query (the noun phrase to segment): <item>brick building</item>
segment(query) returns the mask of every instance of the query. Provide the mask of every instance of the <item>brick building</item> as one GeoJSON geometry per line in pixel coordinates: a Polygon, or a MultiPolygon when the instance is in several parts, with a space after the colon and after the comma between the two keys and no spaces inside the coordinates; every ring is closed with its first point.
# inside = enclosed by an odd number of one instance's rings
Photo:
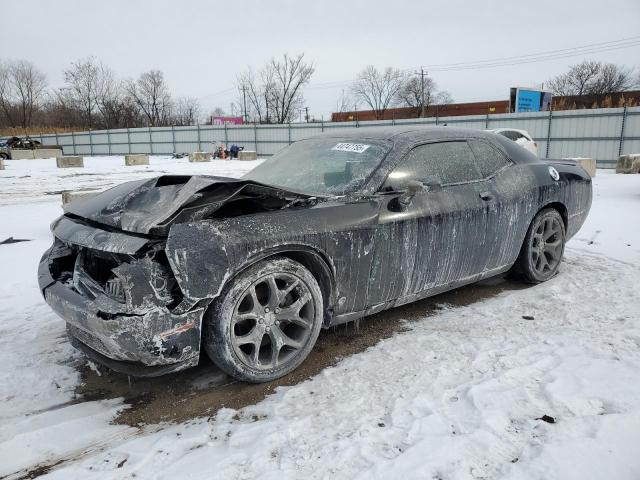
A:
{"type": "MultiPolygon", "coordinates": [[[[608,95],[562,96],[553,97],[552,110],[566,110],[573,109],[619,107],[626,105],[631,106],[640,105],[640,91],[630,91],[608,95]]],[[[441,105],[431,105],[425,109],[424,117],[440,117],[509,113],[509,100],[497,100],[492,101],[447,104],[441,105]]],[[[372,110],[341,112],[333,112],[331,118],[332,122],[355,121],[386,120],[416,118],[421,117],[421,109],[412,107],[402,107],[386,109],[382,118],[376,118],[376,112],[372,110]]]]}

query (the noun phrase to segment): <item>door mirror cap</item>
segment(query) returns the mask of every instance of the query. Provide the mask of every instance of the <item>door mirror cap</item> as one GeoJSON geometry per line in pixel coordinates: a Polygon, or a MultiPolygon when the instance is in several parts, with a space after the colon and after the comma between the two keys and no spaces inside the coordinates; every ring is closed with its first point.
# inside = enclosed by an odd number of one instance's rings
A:
{"type": "Polygon", "coordinates": [[[402,206],[406,206],[410,204],[413,198],[418,192],[426,190],[426,188],[423,182],[415,180],[408,181],[407,187],[404,193],[399,197],[398,201],[402,206]]]}

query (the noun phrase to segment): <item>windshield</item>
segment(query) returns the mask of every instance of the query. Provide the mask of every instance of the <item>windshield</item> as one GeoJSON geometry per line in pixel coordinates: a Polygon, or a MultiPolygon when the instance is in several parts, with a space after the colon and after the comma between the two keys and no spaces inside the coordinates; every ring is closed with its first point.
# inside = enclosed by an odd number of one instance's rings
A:
{"type": "Polygon", "coordinates": [[[381,161],[389,149],[381,143],[368,140],[341,138],[316,138],[296,142],[285,148],[248,173],[242,178],[299,191],[320,194],[341,195],[358,190],[381,161]]]}

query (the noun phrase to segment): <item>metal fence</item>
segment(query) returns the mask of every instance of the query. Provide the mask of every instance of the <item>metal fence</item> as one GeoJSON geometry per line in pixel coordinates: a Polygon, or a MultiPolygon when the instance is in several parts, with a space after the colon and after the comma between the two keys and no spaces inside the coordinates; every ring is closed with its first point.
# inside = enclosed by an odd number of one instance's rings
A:
{"type": "Polygon", "coordinates": [[[256,150],[259,156],[270,156],[293,141],[314,136],[327,131],[339,131],[343,128],[397,125],[445,125],[484,129],[507,127],[528,130],[537,143],[541,156],[552,158],[575,157],[594,157],[601,167],[613,167],[620,154],[640,152],[640,107],[602,109],[485,115],[358,122],[331,122],[273,125],[212,126],[208,125],[120,129],[41,135],[40,139],[44,145],[62,145],[65,154],[90,155],[118,155],[132,153],[162,154],[185,153],[196,151],[211,151],[215,142],[241,145],[250,150],[256,150]]]}

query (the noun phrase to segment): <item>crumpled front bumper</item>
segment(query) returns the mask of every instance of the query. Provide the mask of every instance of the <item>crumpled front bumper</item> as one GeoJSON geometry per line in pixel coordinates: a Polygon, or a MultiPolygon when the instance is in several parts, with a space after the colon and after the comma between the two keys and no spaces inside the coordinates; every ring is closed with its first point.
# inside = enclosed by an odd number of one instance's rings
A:
{"type": "Polygon", "coordinates": [[[194,309],[181,314],[175,314],[163,306],[154,307],[140,315],[103,313],[95,302],[79,294],[71,285],[54,280],[50,270],[50,255],[53,247],[44,253],[39,265],[38,276],[40,289],[47,303],[59,316],[67,322],[67,330],[73,344],[93,359],[117,371],[136,376],[153,376],[183,369],[196,365],[199,361],[201,325],[205,307],[194,309]]]}

